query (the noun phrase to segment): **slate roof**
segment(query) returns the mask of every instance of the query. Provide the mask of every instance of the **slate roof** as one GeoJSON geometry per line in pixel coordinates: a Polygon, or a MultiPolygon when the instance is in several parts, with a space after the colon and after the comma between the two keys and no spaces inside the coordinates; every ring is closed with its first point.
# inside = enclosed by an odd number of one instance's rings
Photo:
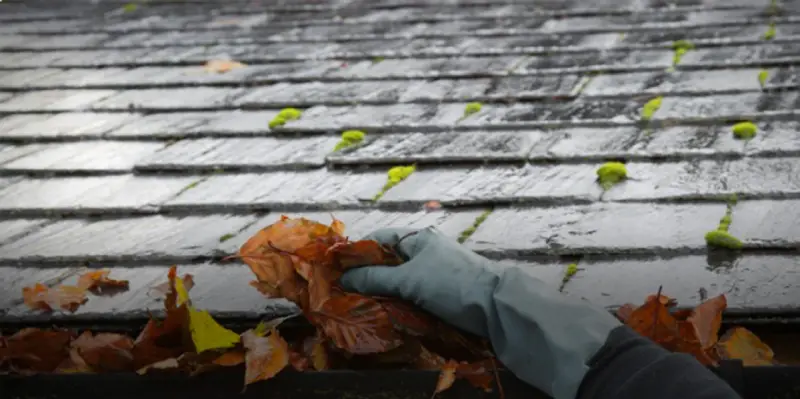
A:
{"type": "Polygon", "coordinates": [[[283,302],[266,300],[246,283],[254,277],[245,265],[219,262],[255,232],[285,213],[328,222],[331,213],[346,223],[353,238],[383,226],[436,226],[458,238],[491,210],[464,245],[509,264],[518,264],[550,283],[560,285],[566,264],[577,260],[580,269],[563,290],[607,307],[642,300],[661,286],[684,305],[695,305],[705,293],[727,293],[731,314],[788,312],[800,306],[800,128],[797,66],[800,62],[800,1],[704,0],[523,0],[152,1],[139,3],[135,10],[119,1],[5,1],[0,4],[0,278],[0,321],[141,317],[160,306],[147,287],[163,281],[171,263],[195,275],[195,303],[225,316],[290,311],[283,302]],[[21,287],[37,282],[72,282],[84,267],[111,267],[113,277],[131,279],[131,291],[113,298],[92,298],[76,314],[37,315],[21,304],[21,287]],[[746,243],[739,256],[707,250],[703,235],[717,225],[731,193],[739,194],[730,231],[746,243]],[[597,166],[609,159],[626,160],[630,179],[604,193],[595,180],[597,166]],[[389,167],[417,163],[418,170],[375,203],[369,200],[383,187],[389,167]],[[332,154],[340,133],[348,128],[367,131],[366,142],[354,149],[332,154]],[[228,57],[249,65],[225,74],[204,74],[203,62],[228,57]],[[733,139],[730,125],[745,118],[758,124],[759,134],[749,142],[733,139]],[[304,108],[303,118],[272,130],[267,125],[281,107],[304,108]],[[664,101],[648,123],[641,118],[643,104],[661,94],[664,101]],[[680,39],[695,44],[673,68],[673,43],[680,39]],[[466,102],[483,102],[481,112],[462,118],[466,102]],[[445,209],[426,213],[422,205],[433,199],[445,209]]]}

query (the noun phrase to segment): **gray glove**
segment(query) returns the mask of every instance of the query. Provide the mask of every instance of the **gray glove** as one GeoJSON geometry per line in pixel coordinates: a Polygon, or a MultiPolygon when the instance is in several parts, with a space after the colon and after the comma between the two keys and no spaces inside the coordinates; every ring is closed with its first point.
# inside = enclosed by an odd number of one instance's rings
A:
{"type": "Polygon", "coordinates": [[[407,262],[397,267],[378,266],[355,269],[347,272],[340,280],[345,289],[371,295],[392,296],[411,301],[445,321],[464,330],[489,339],[499,360],[519,378],[557,399],[573,399],[589,367],[589,361],[605,343],[610,331],[622,325],[604,309],[596,308],[584,301],[564,295],[555,288],[515,267],[504,267],[481,256],[462,246],[432,226],[399,240],[416,230],[404,229],[382,229],[366,237],[397,248],[407,262]]]}

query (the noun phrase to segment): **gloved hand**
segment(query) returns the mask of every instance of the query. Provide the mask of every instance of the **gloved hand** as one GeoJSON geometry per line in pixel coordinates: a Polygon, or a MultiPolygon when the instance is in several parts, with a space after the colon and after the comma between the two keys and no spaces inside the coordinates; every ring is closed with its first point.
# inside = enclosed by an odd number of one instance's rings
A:
{"type": "Polygon", "coordinates": [[[519,378],[557,399],[573,399],[589,367],[589,361],[605,343],[610,332],[622,324],[603,309],[594,307],[585,301],[567,296],[517,267],[504,267],[473,252],[433,227],[417,231],[408,229],[382,229],[365,237],[397,248],[407,262],[395,267],[377,266],[354,269],[345,273],[340,281],[345,289],[371,295],[392,296],[411,301],[450,324],[489,339],[499,359],[519,378]]]}

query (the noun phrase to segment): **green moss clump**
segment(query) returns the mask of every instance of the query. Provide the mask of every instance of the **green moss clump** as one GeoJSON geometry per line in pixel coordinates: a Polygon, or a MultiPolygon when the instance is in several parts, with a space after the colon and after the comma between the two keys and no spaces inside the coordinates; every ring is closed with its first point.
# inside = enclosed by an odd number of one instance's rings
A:
{"type": "Polygon", "coordinates": [[[672,46],[674,51],[673,58],[673,66],[677,65],[681,60],[683,55],[685,55],[688,51],[692,50],[696,47],[692,42],[685,40],[680,40],[673,42],[672,46]]]}
{"type": "Polygon", "coordinates": [[[627,178],[627,170],[625,164],[618,162],[607,162],[597,169],[598,181],[601,186],[604,190],[608,190],[614,185],[627,178]]]}
{"type": "Polygon", "coordinates": [[[373,197],[373,201],[379,200],[387,191],[395,186],[412,174],[416,169],[416,165],[412,165],[408,166],[400,166],[392,167],[388,172],[388,180],[380,192],[373,197]]]}
{"type": "Polygon", "coordinates": [[[775,22],[771,23],[770,24],[767,30],[763,35],[762,38],[765,40],[771,40],[775,38],[777,33],[775,22]]]}
{"type": "Polygon", "coordinates": [[[562,291],[565,286],[570,280],[578,271],[578,265],[575,263],[573,263],[568,265],[562,278],[561,284],[558,291],[562,291]]]}
{"type": "Polygon", "coordinates": [[[123,6],[123,11],[126,12],[133,12],[137,10],[138,8],[138,4],[134,3],[128,3],[123,6]]]}
{"type": "Polygon", "coordinates": [[[377,56],[379,57],[374,57],[372,60],[373,63],[376,64],[384,61],[385,59],[385,57],[377,56]]]}
{"type": "Polygon", "coordinates": [[[473,114],[480,112],[482,108],[482,104],[479,102],[471,102],[467,104],[466,105],[463,117],[467,117],[473,114]]]}
{"type": "Polygon", "coordinates": [[[364,140],[365,134],[363,131],[355,130],[349,130],[342,133],[340,141],[336,145],[333,151],[336,152],[341,150],[355,145],[360,143],[364,140]]]}
{"type": "Polygon", "coordinates": [[[759,83],[762,88],[765,86],[766,82],[769,77],[769,72],[766,70],[761,70],[758,75],[758,79],[759,83]]]}
{"type": "Polygon", "coordinates": [[[293,120],[299,119],[302,115],[302,111],[295,108],[284,108],[270,121],[269,125],[270,129],[274,129],[275,127],[282,126],[287,122],[293,120]]]}
{"type": "Polygon", "coordinates": [[[660,96],[655,98],[654,98],[644,104],[641,113],[641,119],[645,121],[649,121],[654,115],[660,107],[664,97],[660,96]]]}
{"type": "Polygon", "coordinates": [[[758,130],[756,125],[751,122],[741,122],[734,125],[732,129],[733,134],[736,138],[745,140],[754,138],[758,130]]]}
{"type": "Polygon", "coordinates": [[[458,239],[458,242],[461,243],[465,242],[477,229],[488,217],[492,213],[491,209],[484,212],[476,218],[472,225],[463,231],[461,233],[458,239]]]}
{"type": "Polygon", "coordinates": [[[236,236],[233,234],[228,233],[220,237],[219,238],[219,242],[222,243],[223,243],[229,240],[234,237],[236,236]]]}
{"type": "Polygon", "coordinates": [[[723,230],[713,230],[708,232],[705,236],[705,240],[708,246],[727,249],[738,250],[743,247],[743,243],[737,238],[733,236],[728,232],[723,230]]]}

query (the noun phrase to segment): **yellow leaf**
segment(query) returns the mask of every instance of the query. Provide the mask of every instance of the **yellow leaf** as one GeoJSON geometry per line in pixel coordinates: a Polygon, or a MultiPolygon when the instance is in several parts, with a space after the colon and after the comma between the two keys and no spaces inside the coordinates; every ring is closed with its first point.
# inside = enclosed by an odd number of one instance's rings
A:
{"type": "Polygon", "coordinates": [[[189,307],[189,327],[191,331],[192,339],[197,353],[201,353],[207,350],[229,348],[237,344],[240,340],[240,336],[234,332],[218,324],[208,312],[189,307]]]}
{"type": "Polygon", "coordinates": [[[188,291],[184,283],[183,279],[179,278],[175,278],[174,282],[175,288],[177,295],[176,303],[176,307],[178,307],[185,303],[189,303],[189,296],[188,291]]]}

